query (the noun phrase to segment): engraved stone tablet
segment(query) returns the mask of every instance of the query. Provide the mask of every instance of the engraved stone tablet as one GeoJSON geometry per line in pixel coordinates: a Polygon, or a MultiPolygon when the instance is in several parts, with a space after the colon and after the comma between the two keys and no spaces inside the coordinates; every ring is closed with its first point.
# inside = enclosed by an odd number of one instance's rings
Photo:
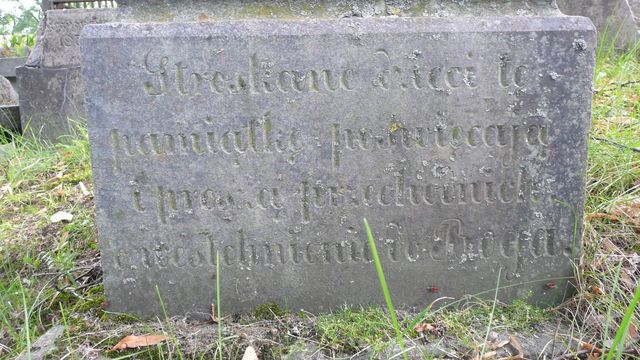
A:
{"type": "Polygon", "coordinates": [[[80,57],[79,40],[80,34],[84,26],[88,24],[99,23],[104,23],[110,21],[114,15],[114,11],[110,9],[68,9],[64,10],[52,10],[47,12],[45,22],[44,31],[44,35],[40,40],[43,42],[42,47],[42,67],[52,67],[75,66],[80,65],[80,57]]]}
{"type": "Polygon", "coordinates": [[[467,18],[378,18],[325,20],[256,20],[182,24],[111,24],[86,26],[81,41],[99,233],[106,294],[111,310],[147,315],[160,313],[156,285],[170,314],[206,314],[215,298],[216,252],[220,255],[222,308],[224,312],[247,311],[259,304],[274,301],[293,309],[323,311],[345,304],[384,303],[361,221],[366,216],[372,226],[395,303],[422,307],[443,296],[458,298],[466,294],[492,294],[501,273],[499,297],[505,300],[524,297],[543,304],[561,301],[579,249],[596,32],[588,19],[575,17],[471,17],[467,18]]]}
{"type": "Polygon", "coordinates": [[[26,64],[16,69],[17,84],[20,96],[20,122],[25,135],[51,142],[64,141],[67,136],[74,133],[78,125],[84,123],[85,114],[84,101],[84,89],[80,69],[80,54],[79,39],[82,28],[88,23],[104,23],[110,21],[115,15],[114,9],[62,9],[47,11],[45,17],[40,23],[35,46],[26,64]]]}

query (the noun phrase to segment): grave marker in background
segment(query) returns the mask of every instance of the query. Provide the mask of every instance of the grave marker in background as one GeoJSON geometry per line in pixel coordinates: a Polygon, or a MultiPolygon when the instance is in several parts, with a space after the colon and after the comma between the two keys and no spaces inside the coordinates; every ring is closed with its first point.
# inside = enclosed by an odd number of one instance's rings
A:
{"type": "Polygon", "coordinates": [[[7,78],[0,76],[0,126],[5,129],[15,131],[20,130],[20,125],[18,101],[18,95],[7,78]]]}
{"type": "Polygon", "coordinates": [[[399,304],[422,307],[440,297],[493,292],[501,268],[501,299],[529,298],[540,303],[560,302],[579,250],[596,34],[589,19],[559,16],[541,5],[539,10],[549,16],[451,17],[390,17],[224,21],[208,23],[135,23],[86,26],[81,40],[98,223],[106,294],[111,310],[150,315],[160,313],[155,287],[159,288],[170,313],[206,315],[215,296],[215,255],[221,256],[222,307],[225,312],[244,311],[273,300],[294,309],[323,311],[346,304],[383,302],[361,222],[365,216],[372,225],[394,300],[399,304]],[[544,286],[554,280],[558,288],[544,286]]]}
{"type": "Polygon", "coordinates": [[[63,10],[49,10],[41,24],[37,39],[37,45],[25,65],[16,69],[19,90],[22,129],[28,135],[34,135],[39,138],[55,142],[72,131],[74,125],[85,121],[84,101],[84,89],[80,72],[80,60],[79,37],[83,26],[90,23],[102,23],[110,21],[114,15],[114,11],[110,9],[67,9],[63,10]]]}
{"type": "Polygon", "coordinates": [[[607,41],[611,42],[620,47],[626,47],[631,48],[635,46],[640,39],[640,0],[558,0],[558,5],[559,9],[568,15],[576,15],[589,17],[593,21],[597,28],[600,36],[607,32],[607,41]]]}

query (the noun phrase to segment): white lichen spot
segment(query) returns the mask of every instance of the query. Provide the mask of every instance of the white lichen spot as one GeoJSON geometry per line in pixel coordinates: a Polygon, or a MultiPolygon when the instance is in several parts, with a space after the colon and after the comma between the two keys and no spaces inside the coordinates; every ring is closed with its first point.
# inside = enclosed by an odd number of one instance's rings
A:
{"type": "Polygon", "coordinates": [[[440,164],[435,164],[432,169],[432,175],[437,178],[442,178],[449,174],[450,170],[450,167],[440,164]]]}

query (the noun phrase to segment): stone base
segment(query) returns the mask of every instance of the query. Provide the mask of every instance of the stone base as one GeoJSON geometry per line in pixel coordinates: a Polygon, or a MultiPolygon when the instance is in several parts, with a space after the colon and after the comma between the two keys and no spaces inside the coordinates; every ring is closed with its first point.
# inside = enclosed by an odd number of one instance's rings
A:
{"type": "Polygon", "coordinates": [[[70,134],[75,125],[84,122],[85,113],[84,108],[83,85],[79,66],[74,67],[50,69],[46,68],[18,67],[17,71],[18,89],[20,99],[21,124],[25,135],[36,136],[41,139],[54,142],[62,141],[61,137],[70,134]]]}
{"type": "Polygon", "coordinates": [[[589,17],[593,21],[597,28],[600,35],[606,33],[610,41],[614,41],[618,47],[633,47],[640,39],[640,0],[584,0],[580,1],[572,0],[557,0],[558,6],[562,12],[568,15],[577,15],[589,17]]]}
{"type": "Polygon", "coordinates": [[[0,126],[7,130],[19,132],[21,131],[20,116],[20,111],[19,106],[15,105],[0,105],[0,126]]]}

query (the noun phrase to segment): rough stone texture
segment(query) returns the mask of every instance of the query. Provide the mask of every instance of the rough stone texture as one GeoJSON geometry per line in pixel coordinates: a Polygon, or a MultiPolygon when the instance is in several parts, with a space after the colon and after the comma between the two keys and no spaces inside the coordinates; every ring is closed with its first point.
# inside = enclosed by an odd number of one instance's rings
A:
{"type": "Polygon", "coordinates": [[[598,30],[600,34],[607,33],[608,37],[613,40],[615,39],[618,46],[626,47],[633,46],[640,40],[640,0],[557,0],[558,6],[562,12],[571,15],[576,15],[585,16],[591,18],[598,30]]]}
{"type": "Polygon", "coordinates": [[[17,105],[19,100],[17,92],[13,88],[13,87],[8,79],[0,75],[0,105],[17,105]]]}
{"type": "Polygon", "coordinates": [[[20,109],[18,105],[0,105],[0,125],[3,129],[19,132],[21,132],[20,113],[20,109]]]}
{"type": "Polygon", "coordinates": [[[13,88],[12,83],[6,78],[0,75],[0,127],[14,131],[20,129],[19,106],[18,108],[19,101],[17,92],[13,88]]]}
{"type": "Polygon", "coordinates": [[[90,23],[102,23],[110,21],[116,11],[109,9],[48,10],[38,29],[37,44],[30,55],[25,66],[17,70],[18,81],[17,85],[20,96],[21,116],[22,128],[30,135],[35,135],[47,141],[60,141],[64,135],[68,135],[73,127],[69,124],[81,124],[85,119],[84,104],[84,89],[80,72],[80,60],[79,37],[83,26],[90,23]]]}
{"type": "Polygon", "coordinates": [[[26,136],[33,136],[50,141],[60,141],[64,135],[68,135],[77,124],[84,121],[85,114],[84,107],[84,90],[79,66],[66,68],[41,68],[21,67],[17,68],[18,84],[18,90],[20,98],[21,126],[26,136]]]}
{"type": "Polygon", "coordinates": [[[0,58],[0,76],[11,78],[15,78],[16,74],[16,68],[20,66],[24,65],[26,58],[22,57],[23,58],[0,58]]]}
{"type": "Polygon", "coordinates": [[[42,39],[42,55],[41,66],[49,68],[54,67],[59,67],[78,66],[80,63],[80,58],[79,39],[82,28],[87,24],[104,23],[111,21],[116,13],[110,9],[67,9],[65,10],[53,10],[47,11],[46,20],[46,25],[44,29],[44,35],[42,39]]]}
{"type": "Polygon", "coordinates": [[[492,295],[500,273],[500,299],[526,298],[544,304],[561,302],[580,244],[596,30],[587,18],[570,17],[384,18],[325,20],[253,20],[182,24],[111,24],[86,26],[81,41],[98,224],[106,295],[111,310],[149,315],[161,313],[156,293],[157,285],[170,314],[188,314],[206,317],[215,298],[216,252],[220,254],[223,312],[245,311],[271,300],[293,309],[323,311],[349,303],[384,303],[361,223],[366,216],[373,228],[395,304],[422,307],[443,296],[458,298],[465,294],[492,295]]]}
{"type": "Polygon", "coordinates": [[[161,22],[174,21],[199,22],[224,19],[265,18],[293,18],[326,17],[330,18],[396,16],[430,16],[437,17],[460,16],[505,15],[533,15],[544,16],[559,14],[554,0],[457,0],[450,1],[434,0],[350,0],[346,1],[326,0],[298,0],[282,1],[248,0],[244,1],[228,0],[212,1],[190,0],[119,0],[118,19],[125,22],[161,22]]]}
{"type": "Polygon", "coordinates": [[[62,336],[64,332],[64,326],[60,325],[54,326],[36,340],[32,345],[29,353],[26,351],[20,354],[15,360],[45,360],[50,353],[57,349],[55,344],[56,340],[62,336]]]}

